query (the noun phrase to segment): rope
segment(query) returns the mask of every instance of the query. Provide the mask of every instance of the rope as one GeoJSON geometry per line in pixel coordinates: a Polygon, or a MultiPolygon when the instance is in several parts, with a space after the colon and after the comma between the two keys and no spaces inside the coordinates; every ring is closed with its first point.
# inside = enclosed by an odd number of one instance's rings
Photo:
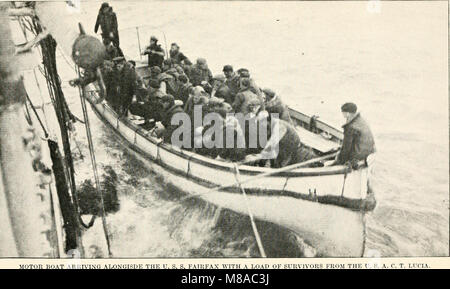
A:
{"type": "Polygon", "coordinates": [[[69,66],[71,68],[76,72],[74,73],[77,73],[77,69],[74,65],[73,66],[70,62],[67,58],[67,57],[61,47],[58,47],[60,54],[61,56],[62,54],[63,58],[65,61],[69,66]]]}
{"type": "MultiPolygon", "coordinates": [[[[65,177],[68,180],[70,188],[72,201],[75,207],[75,212],[77,220],[79,223],[86,227],[92,226],[93,222],[86,226],[81,218],[75,182],[74,166],[71,154],[69,139],[67,132],[70,119],[64,105],[64,96],[60,84],[61,83],[57,72],[55,56],[56,48],[56,41],[50,36],[41,41],[40,49],[40,53],[43,59],[43,68],[39,67],[40,72],[42,73],[46,80],[47,88],[59,123],[64,151],[64,164],[63,169],[65,177]]],[[[25,20],[30,24],[31,28],[30,30],[36,35],[43,30],[42,29],[36,18],[32,18],[30,23],[26,18],[25,20]]],[[[76,230],[77,246],[83,252],[82,246],[81,233],[77,227],[76,230]]]]}
{"type": "Polygon", "coordinates": [[[252,214],[247,196],[245,190],[242,186],[240,180],[240,174],[239,169],[237,164],[234,164],[235,168],[235,177],[238,185],[242,193],[243,194],[247,209],[248,215],[249,215],[252,227],[257,243],[261,257],[265,258],[267,257],[264,250],[261,239],[252,214]]]}
{"type": "MultiPolygon", "coordinates": [[[[90,157],[94,175],[96,186],[97,193],[100,195],[100,206],[102,221],[104,233],[107,245],[108,251],[109,256],[112,257],[109,235],[106,222],[103,193],[100,188],[100,184],[98,176],[97,168],[92,137],[91,133],[89,120],[86,106],[86,102],[84,94],[84,89],[79,87],[79,91],[85,123],[86,132],[89,146],[90,157]]],[[[79,77],[80,73],[79,68],[77,68],[79,77]]]]}
{"type": "Polygon", "coordinates": [[[45,137],[46,138],[50,137],[40,118],[34,106],[29,97],[28,93],[25,93],[28,101],[29,102],[32,109],[35,114],[36,117],[39,122],[42,129],[44,133],[45,137]]]}
{"type": "Polygon", "coordinates": [[[25,116],[26,120],[30,127],[31,125],[32,127],[33,123],[31,119],[31,116],[29,111],[27,103],[25,101],[24,105],[25,109],[25,116]]]}
{"type": "MultiPolygon", "coordinates": [[[[345,186],[347,175],[348,174],[347,171],[347,169],[344,174],[343,184],[342,187],[341,194],[341,198],[342,198],[344,194],[345,186]]],[[[351,168],[351,165],[348,166],[351,168]]]]}
{"type": "Polygon", "coordinates": [[[36,84],[39,91],[39,93],[41,100],[41,109],[43,113],[44,117],[44,120],[47,128],[49,128],[49,127],[45,111],[45,102],[43,97],[42,92],[37,76],[35,69],[34,67],[33,70],[33,74],[35,78],[36,84]]]}

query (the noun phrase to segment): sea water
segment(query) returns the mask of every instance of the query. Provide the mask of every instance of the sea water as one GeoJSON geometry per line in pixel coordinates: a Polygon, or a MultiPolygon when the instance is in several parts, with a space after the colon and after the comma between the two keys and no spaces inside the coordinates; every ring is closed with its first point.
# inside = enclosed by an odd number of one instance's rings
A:
{"type": "MultiPolygon", "coordinates": [[[[142,51],[152,35],[157,36],[163,49],[170,49],[171,42],[176,42],[193,62],[198,57],[206,58],[213,74],[219,74],[226,63],[236,68],[247,67],[258,85],[274,89],[288,105],[309,114],[314,114],[336,126],[343,125],[339,106],[346,101],[354,101],[373,130],[377,148],[377,158],[372,183],[378,203],[376,209],[367,215],[367,229],[366,256],[440,256],[448,254],[449,236],[448,99],[447,2],[381,2],[374,7],[365,2],[281,2],[277,3],[227,2],[122,2],[111,2],[118,20],[121,47],[128,58],[139,59],[138,31],[142,51]]],[[[178,203],[181,192],[176,192],[126,150],[112,132],[103,125],[89,108],[96,156],[100,171],[107,165],[112,166],[119,177],[118,191],[121,204],[120,211],[107,217],[114,257],[259,257],[249,219],[198,200],[178,203]]],[[[298,257],[311,255],[299,238],[272,224],[257,223],[268,257],[298,257]]],[[[58,50],[58,67],[69,106],[77,116],[82,116],[78,91],[68,86],[67,81],[75,76],[73,68],[58,50]]],[[[76,125],[77,133],[75,138],[85,159],[79,157],[74,146],[77,183],[93,177],[83,125],[76,125]]],[[[83,240],[88,256],[107,256],[101,222],[97,221],[94,227],[84,232],[83,240]]],[[[82,2],[80,20],[88,33],[92,34],[100,2],[82,2]]]]}

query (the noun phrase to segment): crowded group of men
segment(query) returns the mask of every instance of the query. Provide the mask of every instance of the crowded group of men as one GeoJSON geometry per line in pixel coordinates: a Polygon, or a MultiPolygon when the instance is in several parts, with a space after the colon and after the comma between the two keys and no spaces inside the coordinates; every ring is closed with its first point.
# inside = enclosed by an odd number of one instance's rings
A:
{"type": "MultiPolygon", "coordinates": [[[[273,90],[268,88],[260,89],[252,77],[249,70],[243,67],[235,71],[232,65],[226,64],[222,70],[223,74],[213,75],[204,58],[197,58],[194,64],[181,52],[178,43],[172,43],[168,56],[154,35],[150,39],[150,43],[141,54],[148,56],[148,73],[136,73],[136,62],[125,59],[119,45],[116,16],[107,3],[102,3],[95,28],[102,27],[102,35],[107,54],[101,72],[106,89],[105,99],[120,117],[139,117],[143,119],[142,127],[168,143],[172,143],[172,135],[180,124],[171,120],[178,113],[186,113],[192,121],[190,139],[183,139],[183,148],[210,157],[236,162],[244,162],[260,166],[281,167],[300,162],[316,157],[313,150],[303,145],[295,128],[287,107],[273,90]],[[228,146],[224,137],[222,146],[212,145],[217,142],[207,124],[193,122],[197,113],[204,115],[215,112],[219,117],[220,126],[224,134],[233,138],[233,147],[228,146]],[[266,141],[252,140],[251,127],[263,132],[268,136],[266,141]],[[240,113],[247,116],[245,124],[241,122],[231,113],[240,113]]],[[[348,127],[344,126],[344,146],[333,164],[341,164],[354,159],[363,159],[375,151],[373,137],[367,125],[357,112],[356,105],[346,103],[341,109],[348,121],[348,127]]],[[[90,81],[78,81],[78,84],[85,84],[90,81]]]]}

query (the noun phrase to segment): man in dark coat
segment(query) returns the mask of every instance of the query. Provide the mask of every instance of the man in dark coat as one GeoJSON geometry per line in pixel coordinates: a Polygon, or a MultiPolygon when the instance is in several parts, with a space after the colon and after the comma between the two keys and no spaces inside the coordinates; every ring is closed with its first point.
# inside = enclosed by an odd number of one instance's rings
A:
{"type": "Polygon", "coordinates": [[[109,4],[105,2],[102,5],[99,11],[95,25],[94,32],[97,33],[99,27],[101,27],[103,40],[108,37],[113,42],[115,47],[118,49],[120,56],[124,56],[120,48],[119,36],[118,31],[118,26],[116,14],[113,11],[109,4]]]}
{"type": "Polygon", "coordinates": [[[192,66],[192,67],[188,76],[193,86],[206,86],[206,84],[212,84],[212,81],[213,77],[205,59],[203,58],[198,58],[196,64],[192,66]]]}
{"type": "Polygon", "coordinates": [[[258,126],[266,127],[270,137],[266,143],[261,145],[265,147],[260,153],[247,156],[245,160],[248,162],[254,161],[261,159],[270,160],[271,167],[278,168],[284,167],[292,164],[299,163],[317,157],[312,150],[303,146],[301,142],[298,134],[294,127],[289,123],[283,120],[277,118],[273,118],[265,111],[263,111],[258,114],[257,118],[258,126]]]}
{"type": "Polygon", "coordinates": [[[192,65],[192,62],[179,50],[180,48],[176,43],[172,43],[171,45],[170,54],[170,59],[171,59],[173,64],[181,64],[192,65]]]}
{"type": "Polygon", "coordinates": [[[117,79],[114,62],[110,60],[104,60],[102,65],[100,67],[99,66],[102,78],[100,79],[98,74],[94,71],[88,69],[84,71],[84,75],[80,78],[73,79],[69,81],[69,85],[74,86],[79,86],[83,87],[93,82],[103,80],[104,87],[100,84],[101,99],[99,101],[106,99],[111,106],[113,101],[118,98],[116,97],[117,89],[117,79]]]}
{"type": "Polygon", "coordinates": [[[102,77],[105,85],[106,91],[105,99],[109,102],[110,102],[110,100],[114,98],[114,93],[115,95],[116,91],[115,85],[116,87],[115,78],[114,65],[113,61],[111,61],[105,60],[103,65],[101,69],[102,77]]]}
{"type": "Polygon", "coordinates": [[[162,65],[162,72],[165,72],[172,68],[173,65],[172,60],[173,59],[164,59],[162,65]]]}
{"type": "Polygon", "coordinates": [[[179,84],[178,87],[178,92],[176,96],[176,98],[182,100],[184,104],[186,104],[188,99],[189,99],[190,93],[193,89],[193,85],[189,82],[189,80],[186,75],[182,74],[183,75],[179,75],[178,80],[177,80],[179,84]]]}
{"type": "Polygon", "coordinates": [[[103,41],[104,44],[106,48],[106,60],[113,60],[114,58],[122,56],[123,55],[120,55],[119,51],[115,46],[113,42],[112,42],[110,38],[105,38],[103,41]]]}
{"type": "Polygon", "coordinates": [[[231,114],[232,108],[230,104],[223,102],[221,105],[214,108],[214,112],[218,113],[224,120],[222,124],[223,134],[223,147],[218,149],[218,154],[221,158],[235,162],[241,161],[245,158],[246,152],[245,136],[243,132],[240,124],[238,120],[231,114]]]}
{"type": "Polygon", "coordinates": [[[157,78],[160,83],[161,88],[160,89],[163,93],[168,94],[174,96],[177,94],[178,90],[178,85],[176,75],[169,73],[170,68],[168,71],[160,73],[157,78]]]}
{"type": "Polygon", "coordinates": [[[228,103],[230,104],[233,102],[234,98],[231,93],[231,91],[227,85],[225,84],[226,78],[221,74],[219,75],[215,75],[213,79],[213,84],[211,88],[211,97],[215,97],[223,99],[228,103]]]}
{"type": "Polygon", "coordinates": [[[226,78],[225,83],[229,89],[230,91],[230,99],[226,101],[231,104],[234,102],[234,98],[239,91],[240,89],[239,75],[237,75],[234,71],[232,66],[230,65],[225,65],[223,68],[223,72],[226,78]]]}
{"type": "Polygon", "coordinates": [[[161,68],[162,68],[162,64],[164,60],[165,54],[165,52],[163,48],[158,44],[158,40],[155,36],[151,36],[150,41],[150,45],[146,48],[142,54],[143,55],[148,55],[148,66],[150,67],[157,66],[161,68]]]}
{"type": "Polygon", "coordinates": [[[262,96],[262,93],[260,89],[257,85],[256,83],[250,76],[249,70],[245,68],[242,68],[238,70],[238,74],[241,82],[244,79],[248,79],[249,81],[249,87],[250,91],[251,91],[260,97],[262,96]]]}
{"type": "Polygon", "coordinates": [[[184,110],[179,105],[175,104],[175,100],[172,95],[166,94],[161,98],[161,102],[163,111],[163,115],[161,121],[162,125],[164,126],[164,130],[158,130],[157,133],[158,137],[162,137],[166,143],[171,143],[172,133],[177,129],[179,125],[172,125],[171,121],[173,116],[178,113],[184,113],[184,110]]]}
{"type": "Polygon", "coordinates": [[[159,89],[160,87],[158,81],[152,79],[149,84],[149,87],[145,98],[137,100],[130,105],[130,112],[135,115],[143,117],[145,121],[143,125],[140,125],[146,129],[150,129],[154,127],[154,126],[157,121],[161,121],[162,117],[162,111],[161,100],[164,95],[159,89]]]}
{"type": "Polygon", "coordinates": [[[265,88],[261,91],[263,91],[265,98],[265,107],[266,111],[270,114],[273,113],[277,113],[279,118],[292,124],[292,119],[291,119],[288,107],[284,104],[278,95],[272,90],[268,88],[265,88]]]}
{"type": "Polygon", "coordinates": [[[264,102],[262,97],[258,95],[251,91],[250,84],[250,80],[247,78],[245,78],[241,80],[241,88],[239,92],[235,97],[234,101],[232,105],[233,108],[236,113],[240,112],[241,113],[245,115],[249,113],[250,111],[248,106],[251,101],[257,100],[257,101],[262,108],[264,107],[264,102]]]}
{"type": "Polygon", "coordinates": [[[113,107],[120,116],[126,116],[129,108],[132,102],[133,98],[136,94],[136,73],[132,70],[123,57],[118,57],[114,59],[115,64],[115,68],[117,88],[116,98],[113,102],[113,107]]]}
{"type": "Polygon", "coordinates": [[[357,106],[353,103],[346,103],[340,108],[347,124],[343,125],[344,135],[343,143],[340,151],[333,164],[344,164],[347,162],[354,164],[358,161],[365,160],[368,156],[376,151],[374,139],[373,135],[366,121],[361,117],[359,112],[357,112],[357,106]]]}

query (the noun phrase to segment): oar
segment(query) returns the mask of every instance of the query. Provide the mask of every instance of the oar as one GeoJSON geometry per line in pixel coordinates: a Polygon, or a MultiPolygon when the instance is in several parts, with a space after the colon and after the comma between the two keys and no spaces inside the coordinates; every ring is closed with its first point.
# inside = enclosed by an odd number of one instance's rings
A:
{"type": "MultiPolygon", "coordinates": [[[[268,172],[262,173],[255,176],[242,181],[241,184],[244,184],[261,178],[276,174],[293,170],[312,164],[329,158],[334,157],[339,153],[337,152],[330,154],[299,163],[294,164],[281,168],[272,170],[268,172]]],[[[183,201],[190,198],[199,196],[226,188],[234,186],[236,183],[231,181],[230,183],[216,187],[212,189],[202,193],[189,195],[182,198],[178,201],[183,201]]]]}

